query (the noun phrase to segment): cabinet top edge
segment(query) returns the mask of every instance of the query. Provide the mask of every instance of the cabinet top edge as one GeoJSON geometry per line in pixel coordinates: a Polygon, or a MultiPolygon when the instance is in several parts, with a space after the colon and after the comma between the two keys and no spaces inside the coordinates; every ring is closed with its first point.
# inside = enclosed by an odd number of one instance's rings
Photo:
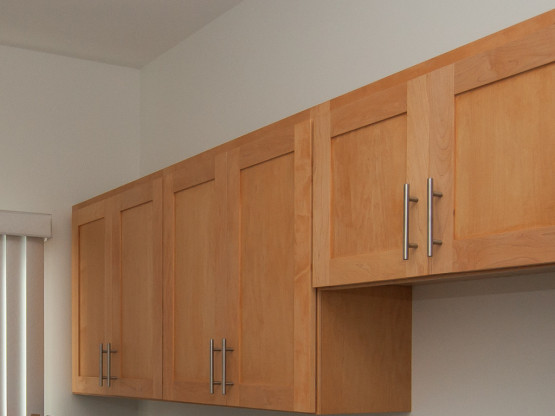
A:
{"type": "Polygon", "coordinates": [[[403,70],[344,94],[330,100],[332,110],[350,103],[361,98],[392,87],[446,66],[470,57],[499,47],[555,25],[555,8],[549,11],[486,36],[452,50],[403,70]]]}
{"type": "Polygon", "coordinates": [[[182,168],[186,164],[195,159],[206,159],[253,142],[269,135],[289,129],[293,132],[295,125],[313,117],[313,112],[318,106],[329,105],[331,110],[344,106],[367,96],[390,88],[445,66],[453,64],[464,59],[499,47],[549,27],[555,25],[555,8],[549,11],[489,35],[433,58],[354,90],[304,110],[268,125],[195,155],[126,184],[74,205],[72,210],[76,210],[116,194],[123,192],[132,187],[171,173],[182,168]]]}
{"type": "Polygon", "coordinates": [[[159,170],[148,175],[135,180],[108,191],[76,204],[72,206],[73,211],[79,210],[84,207],[95,203],[99,201],[121,193],[127,191],[135,186],[149,182],[157,179],[158,178],[162,178],[163,174],[163,170],[159,170]]]}
{"type": "Polygon", "coordinates": [[[265,126],[234,139],[195,155],[162,169],[164,176],[182,168],[182,166],[190,162],[195,159],[201,159],[213,158],[218,154],[232,150],[274,134],[283,134],[283,130],[290,130],[291,137],[294,133],[295,124],[296,125],[310,119],[312,107],[265,126]]]}

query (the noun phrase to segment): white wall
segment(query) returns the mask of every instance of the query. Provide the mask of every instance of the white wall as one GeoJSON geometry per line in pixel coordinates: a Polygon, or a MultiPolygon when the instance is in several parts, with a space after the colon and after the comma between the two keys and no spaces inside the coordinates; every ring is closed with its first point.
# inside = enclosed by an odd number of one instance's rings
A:
{"type": "MultiPolygon", "coordinates": [[[[297,112],[551,9],[553,0],[403,0],[390,1],[356,0],[245,0],[239,5],[145,67],[141,72],[141,134],[140,173],[144,175],[297,112]]],[[[490,415],[505,416],[526,414],[551,415],[555,400],[552,390],[555,383],[555,274],[540,276],[525,275],[514,278],[419,286],[414,290],[413,347],[413,415],[424,416],[490,415]]],[[[169,403],[143,402],[140,414],[147,416],[189,414],[203,416],[285,414],[169,403]]]]}
{"type": "Polygon", "coordinates": [[[143,68],[141,72],[141,175],[146,174],[327,100],[551,9],[553,0],[393,0],[245,0],[224,15],[143,68]]]}
{"type": "Polygon", "coordinates": [[[53,217],[53,238],[45,244],[45,411],[53,416],[122,415],[136,414],[138,402],[79,397],[71,395],[71,281],[70,276],[71,254],[71,205],[136,178],[139,173],[139,71],[7,47],[0,47],[0,209],[52,213],[53,217]]]}

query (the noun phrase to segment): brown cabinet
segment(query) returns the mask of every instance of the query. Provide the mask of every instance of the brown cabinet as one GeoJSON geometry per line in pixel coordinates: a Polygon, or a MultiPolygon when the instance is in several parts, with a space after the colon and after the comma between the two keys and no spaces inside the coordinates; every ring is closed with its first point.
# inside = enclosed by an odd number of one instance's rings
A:
{"type": "Polygon", "coordinates": [[[321,105],[315,111],[314,182],[314,287],[382,282],[439,274],[554,263],[555,223],[552,211],[555,206],[555,189],[549,182],[554,172],[555,98],[555,25],[544,28],[528,27],[531,32],[511,30],[504,36],[515,39],[506,43],[500,35],[451,53],[461,59],[442,57],[321,105]]]}
{"type": "Polygon", "coordinates": [[[259,137],[220,153],[210,153],[193,158],[167,170],[165,176],[165,262],[166,268],[165,291],[165,399],[270,409],[311,412],[315,411],[315,293],[311,286],[310,258],[311,196],[311,124],[306,121],[300,124],[283,123],[258,133],[259,137]],[[228,352],[221,351],[224,338],[228,352]],[[223,393],[224,368],[226,385],[223,393]]]}
{"type": "Polygon", "coordinates": [[[162,179],[159,175],[115,193],[75,206],[73,212],[73,268],[72,272],[73,326],[73,393],[151,398],[162,398],[162,346],[161,341],[162,297],[162,231],[162,179]]]}

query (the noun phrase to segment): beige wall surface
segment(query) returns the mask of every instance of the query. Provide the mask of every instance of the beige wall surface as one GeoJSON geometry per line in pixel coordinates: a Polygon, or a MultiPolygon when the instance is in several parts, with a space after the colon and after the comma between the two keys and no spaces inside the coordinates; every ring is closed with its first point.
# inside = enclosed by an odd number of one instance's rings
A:
{"type": "Polygon", "coordinates": [[[7,47],[0,47],[0,210],[52,213],[53,238],[45,243],[45,411],[53,416],[116,414],[123,416],[135,414],[139,405],[135,402],[112,401],[71,396],[71,208],[73,204],[138,177],[139,95],[139,71],[7,47]]]}

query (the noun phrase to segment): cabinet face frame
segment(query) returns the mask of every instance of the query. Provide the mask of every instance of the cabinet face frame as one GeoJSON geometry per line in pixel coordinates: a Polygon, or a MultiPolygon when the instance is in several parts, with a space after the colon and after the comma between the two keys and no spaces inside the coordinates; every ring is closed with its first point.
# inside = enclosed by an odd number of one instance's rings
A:
{"type": "MultiPolygon", "coordinates": [[[[544,29],[507,44],[465,59],[443,69],[445,82],[437,87],[446,105],[435,126],[437,140],[429,146],[432,150],[431,165],[432,175],[436,176],[441,185],[438,189],[444,193],[444,197],[437,201],[437,216],[436,220],[438,237],[443,240],[443,245],[436,250],[431,264],[431,273],[438,274],[473,271],[547,263],[554,262],[555,225],[527,226],[523,224],[516,224],[504,230],[490,230],[475,234],[460,231],[461,224],[472,220],[465,210],[457,209],[458,204],[472,197],[461,185],[462,169],[479,169],[466,150],[461,154],[462,139],[455,133],[464,127],[457,126],[457,108],[458,98],[468,94],[491,96],[492,88],[506,88],[535,73],[549,71],[552,75],[555,58],[555,24],[544,29]],[[462,156],[470,166],[463,165],[462,156]],[[441,138],[442,131],[447,134],[441,138]]],[[[495,216],[502,213],[481,209],[482,217],[495,216]]],[[[507,153],[505,158],[515,159],[515,155],[507,152],[507,145],[499,150],[507,153]]],[[[509,125],[514,121],[505,114],[505,120],[495,121],[509,125]]],[[[499,132],[499,126],[484,126],[499,132]]],[[[555,121],[552,117],[550,127],[552,132],[555,121]]],[[[492,137],[492,141],[501,142],[501,138],[492,137]]],[[[537,147],[532,152],[541,153],[541,148],[537,147]]],[[[510,182],[504,190],[510,192],[510,182]]],[[[508,102],[512,98],[504,96],[504,100],[508,102]]],[[[522,201],[526,201],[526,195],[522,195],[522,201]]],[[[491,163],[496,162],[492,154],[491,163]]],[[[550,188],[542,190],[550,193],[550,188]]],[[[502,172],[498,168],[495,174],[502,172]]],[[[550,84],[553,89],[553,79],[550,84]]],[[[528,170],[534,169],[528,165],[528,170]]]]}

